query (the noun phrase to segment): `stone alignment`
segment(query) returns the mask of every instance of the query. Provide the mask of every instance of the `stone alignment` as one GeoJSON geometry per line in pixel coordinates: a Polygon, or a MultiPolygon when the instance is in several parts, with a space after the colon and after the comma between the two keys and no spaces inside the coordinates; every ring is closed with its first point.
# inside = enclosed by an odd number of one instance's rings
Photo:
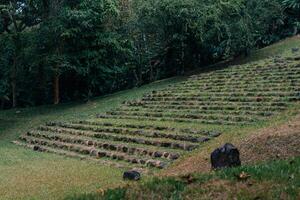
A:
{"type": "Polygon", "coordinates": [[[139,167],[152,167],[160,169],[164,168],[184,154],[197,148],[203,143],[221,135],[219,131],[196,130],[188,128],[177,128],[164,125],[158,125],[160,120],[169,124],[176,123],[176,127],[180,127],[182,123],[206,124],[230,126],[250,125],[267,120],[285,110],[293,103],[300,100],[300,58],[295,55],[291,57],[277,56],[264,60],[265,64],[254,63],[239,65],[191,76],[186,81],[170,86],[166,90],[153,91],[137,100],[125,102],[118,108],[98,115],[93,119],[69,122],[50,122],[21,136],[19,141],[13,143],[38,151],[54,153],[67,156],[93,160],[105,164],[126,168],[139,167]]]}

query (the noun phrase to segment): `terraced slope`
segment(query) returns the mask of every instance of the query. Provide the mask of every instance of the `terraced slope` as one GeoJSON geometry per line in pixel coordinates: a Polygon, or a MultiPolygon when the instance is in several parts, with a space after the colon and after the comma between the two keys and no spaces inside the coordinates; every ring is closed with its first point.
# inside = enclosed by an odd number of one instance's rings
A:
{"type": "Polygon", "coordinates": [[[31,148],[37,151],[56,153],[63,155],[96,160],[102,158],[100,163],[112,164],[121,167],[133,167],[132,164],[136,167],[142,167],[147,166],[159,168],[164,168],[172,161],[177,159],[185,152],[191,151],[196,148],[202,143],[220,135],[218,132],[199,131],[188,129],[176,129],[165,126],[157,126],[130,124],[127,123],[119,124],[91,120],[68,123],[51,122],[34,130],[28,132],[20,137],[21,142],[15,141],[16,144],[31,148]],[[120,161],[114,163],[111,161],[120,161]]]}
{"type": "Polygon", "coordinates": [[[16,144],[31,148],[37,151],[57,153],[63,155],[95,160],[102,163],[116,165],[122,167],[143,167],[147,166],[159,168],[163,168],[184,154],[198,147],[203,143],[220,135],[219,131],[195,130],[188,128],[180,128],[182,124],[206,124],[229,125],[250,125],[257,122],[266,120],[288,108],[293,102],[300,100],[300,56],[295,54],[291,57],[274,57],[265,60],[263,65],[259,63],[254,63],[226,68],[191,76],[186,81],[171,86],[165,90],[154,91],[150,94],[145,95],[142,99],[124,103],[121,107],[100,115],[93,119],[66,123],[62,122],[50,122],[21,136],[19,141],[15,141],[16,144]],[[159,121],[167,122],[164,126],[159,121]],[[170,127],[172,122],[174,126],[170,127]]]}
{"type": "Polygon", "coordinates": [[[139,100],[132,102],[126,102],[122,107],[97,117],[112,119],[133,119],[200,123],[226,125],[250,125],[256,122],[266,120],[270,117],[279,113],[284,110],[292,103],[300,100],[300,57],[295,56],[293,57],[276,57],[265,60],[265,64],[261,65],[254,63],[232,67],[192,76],[186,81],[176,85],[170,86],[167,90],[161,91],[155,91],[139,100]]]}

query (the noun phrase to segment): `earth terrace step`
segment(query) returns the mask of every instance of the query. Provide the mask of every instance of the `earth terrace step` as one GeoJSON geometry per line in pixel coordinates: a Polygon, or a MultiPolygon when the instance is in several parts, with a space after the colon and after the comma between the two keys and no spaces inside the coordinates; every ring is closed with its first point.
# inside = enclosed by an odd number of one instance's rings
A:
{"type": "Polygon", "coordinates": [[[233,82],[228,81],[210,82],[194,82],[178,83],[178,84],[171,87],[168,89],[173,89],[177,87],[181,88],[184,87],[191,87],[189,88],[198,87],[215,87],[224,86],[222,87],[228,86],[226,87],[233,86],[248,86],[250,87],[256,85],[263,85],[266,87],[278,86],[283,85],[292,86],[297,85],[299,84],[299,80],[295,79],[284,79],[280,80],[259,80],[251,81],[245,80],[241,80],[233,82]]]}
{"type": "Polygon", "coordinates": [[[105,141],[93,140],[80,137],[74,137],[62,134],[55,134],[50,132],[40,131],[30,131],[32,132],[28,132],[26,136],[23,136],[20,138],[25,137],[30,137],[50,140],[53,141],[63,142],[66,143],[77,144],[89,147],[93,147],[110,151],[117,152],[125,153],[129,155],[141,155],[145,157],[159,158],[171,160],[175,160],[179,158],[180,154],[178,153],[164,151],[145,149],[146,148],[134,147],[130,146],[121,144],[114,144],[109,142],[111,141],[105,141]]]}
{"type": "Polygon", "coordinates": [[[285,76],[285,74],[280,75],[276,76],[270,76],[254,75],[247,77],[226,77],[222,78],[212,77],[210,79],[206,78],[198,79],[189,79],[186,81],[178,84],[184,85],[187,84],[199,83],[209,83],[228,82],[249,81],[253,82],[266,80],[273,81],[293,80],[296,80],[300,78],[300,72],[299,70],[299,74],[293,75],[285,76]]]}
{"type": "Polygon", "coordinates": [[[116,109],[113,111],[122,112],[148,112],[163,113],[167,112],[174,113],[179,113],[184,114],[182,113],[191,114],[213,114],[232,115],[239,115],[244,114],[242,115],[262,116],[271,116],[278,113],[279,112],[271,111],[252,111],[247,109],[241,110],[226,110],[220,109],[216,110],[198,109],[188,109],[182,110],[184,109],[179,110],[173,109],[158,109],[138,107],[129,107],[127,108],[122,108],[116,109]]]}
{"type": "Polygon", "coordinates": [[[163,91],[158,91],[155,93],[151,93],[153,94],[168,93],[189,93],[187,94],[191,93],[212,92],[253,92],[276,91],[280,92],[281,91],[285,92],[294,91],[299,91],[300,85],[297,84],[299,83],[291,85],[287,84],[279,84],[277,85],[281,87],[285,87],[287,88],[283,90],[276,90],[276,88],[269,84],[263,85],[265,86],[256,85],[256,89],[254,85],[248,84],[224,85],[216,86],[212,85],[192,86],[186,86],[170,87],[163,91]]]}
{"type": "Polygon", "coordinates": [[[181,85],[185,85],[183,86],[194,84],[198,85],[201,84],[207,84],[226,83],[239,83],[243,82],[254,83],[263,83],[267,81],[270,82],[278,82],[280,83],[290,81],[295,81],[299,80],[300,76],[300,75],[296,76],[283,76],[275,78],[276,77],[262,77],[257,75],[256,77],[243,78],[237,79],[233,78],[223,79],[216,79],[206,80],[202,79],[194,81],[192,80],[190,80],[183,82],[177,84],[181,85]]]}
{"type": "Polygon", "coordinates": [[[144,121],[164,121],[169,122],[188,123],[199,123],[204,124],[223,125],[234,125],[232,126],[240,125],[244,126],[245,125],[249,125],[253,124],[253,122],[245,121],[237,121],[223,120],[217,119],[219,120],[208,120],[180,118],[168,117],[162,117],[164,118],[156,117],[151,117],[133,116],[115,115],[103,114],[96,116],[101,119],[128,119],[144,121]]]}
{"type": "Polygon", "coordinates": [[[204,88],[209,87],[217,89],[220,88],[224,87],[228,87],[228,88],[237,86],[238,87],[247,87],[247,86],[251,88],[255,87],[255,85],[259,86],[261,85],[266,88],[276,86],[298,86],[299,84],[298,80],[292,80],[272,81],[274,80],[266,81],[255,81],[251,82],[242,80],[241,81],[233,82],[220,82],[200,83],[202,82],[194,83],[188,83],[184,84],[182,83],[176,86],[170,87],[167,89],[173,90],[180,89],[199,90],[199,87],[204,88]]]}
{"type": "Polygon", "coordinates": [[[200,114],[194,114],[184,113],[180,114],[174,113],[165,113],[145,112],[134,112],[116,111],[108,111],[110,112],[105,112],[110,115],[125,116],[133,116],[150,117],[165,118],[163,117],[170,118],[193,119],[212,120],[217,120],[232,121],[236,121],[240,122],[244,121],[251,122],[255,122],[261,120],[263,120],[263,117],[253,116],[249,117],[244,115],[224,115],[220,114],[216,115],[212,114],[211,115],[207,114],[208,115],[200,114]]]}
{"type": "Polygon", "coordinates": [[[130,106],[135,106],[154,105],[174,105],[199,106],[203,106],[222,105],[231,105],[236,106],[234,105],[253,106],[282,106],[286,107],[290,105],[290,102],[282,102],[284,101],[278,102],[255,102],[257,101],[249,102],[251,101],[246,102],[242,102],[222,101],[208,101],[204,102],[196,101],[130,101],[132,102],[128,102],[125,104],[123,105],[130,106]]]}
{"type": "Polygon", "coordinates": [[[179,87],[175,90],[159,90],[155,92],[150,93],[149,95],[156,96],[167,96],[171,94],[176,95],[181,95],[200,94],[205,92],[226,93],[234,93],[232,92],[239,93],[254,93],[275,92],[285,92],[296,91],[296,92],[300,91],[300,84],[297,86],[292,87],[286,86],[288,87],[282,86],[278,87],[253,86],[252,88],[248,86],[240,87],[238,86],[233,88],[221,87],[216,88],[214,87],[208,87],[208,86],[200,88],[196,87],[190,90],[184,87],[179,87]],[[193,91],[196,90],[198,91],[193,91]]]}
{"type": "Polygon", "coordinates": [[[208,76],[213,75],[226,74],[228,73],[238,75],[238,74],[249,73],[268,72],[275,72],[281,70],[281,71],[284,70],[288,71],[293,70],[298,70],[296,69],[300,68],[300,64],[299,61],[297,62],[292,62],[287,64],[281,65],[273,65],[275,64],[270,65],[270,64],[265,67],[259,66],[260,67],[255,67],[252,65],[247,65],[237,66],[239,65],[229,67],[224,69],[215,70],[215,71],[198,74],[191,76],[191,78],[196,78],[203,75],[204,74],[208,76]]]}
{"type": "Polygon", "coordinates": [[[75,135],[80,136],[84,136],[93,138],[106,139],[106,140],[119,141],[129,143],[133,143],[147,145],[160,147],[164,147],[176,149],[180,149],[188,151],[191,151],[200,146],[198,144],[187,142],[180,142],[169,139],[164,139],[160,138],[158,141],[158,139],[139,137],[134,137],[126,135],[119,135],[108,133],[102,133],[91,131],[87,131],[79,130],[68,128],[53,127],[49,127],[45,128],[43,125],[40,129],[40,130],[59,133],[75,135]]]}
{"type": "Polygon", "coordinates": [[[198,92],[209,91],[213,92],[214,91],[220,92],[233,91],[250,92],[254,92],[275,91],[299,91],[300,85],[300,83],[298,83],[294,82],[292,85],[288,84],[273,84],[275,85],[267,84],[262,85],[256,84],[242,84],[232,85],[232,87],[229,87],[225,85],[216,86],[207,84],[208,85],[196,86],[177,86],[179,85],[169,86],[167,89],[163,90],[153,91],[152,94],[157,94],[166,92],[173,93],[181,93],[186,92],[184,93],[198,92]]]}
{"type": "Polygon", "coordinates": [[[26,148],[28,148],[35,151],[51,153],[55,154],[72,158],[77,158],[83,160],[87,160],[92,161],[96,163],[98,163],[102,165],[106,165],[115,167],[120,168],[129,168],[128,164],[115,162],[107,160],[93,158],[89,156],[84,155],[68,151],[51,148],[46,146],[38,145],[34,145],[18,141],[13,141],[13,144],[26,148]]]}
{"type": "Polygon", "coordinates": [[[114,151],[124,153],[131,155],[133,154],[147,156],[154,158],[161,158],[165,159],[174,160],[178,159],[181,155],[179,153],[171,152],[158,149],[147,149],[143,147],[139,146],[137,147],[133,145],[123,144],[117,143],[117,144],[111,141],[106,141],[88,138],[89,137],[76,136],[68,135],[59,133],[59,134],[51,132],[41,131],[31,131],[26,134],[26,135],[31,137],[40,138],[62,142],[77,144],[84,145],[90,147],[94,147],[111,151],[114,151]]]}
{"type": "Polygon", "coordinates": [[[179,106],[173,105],[153,105],[133,106],[124,106],[121,108],[133,108],[133,109],[142,107],[143,108],[150,109],[154,109],[154,110],[158,109],[163,110],[163,109],[172,110],[182,110],[186,111],[193,110],[197,110],[202,111],[200,110],[211,111],[222,111],[226,110],[231,111],[237,111],[241,110],[256,111],[266,112],[273,111],[282,111],[286,109],[286,107],[282,106],[264,106],[266,107],[258,106],[245,106],[241,105],[235,106],[227,106],[225,103],[224,105],[212,106],[202,106],[182,105],[177,105],[179,106]]]}
{"type": "Polygon", "coordinates": [[[256,79],[256,76],[261,78],[262,77],[268,78],[271,79],[279,79],[283,77],[299,77],[300,73],[300,66],[299,68],[290,70],[284,69],[281,71],[275,71],[271,70],[266,72],[267,71],[258,72],[238,73],[231,73],[215,74],[217,73],[208,74],[204,73],[199,75],[195,77],[194,76],[190,77],[189,77],[188,81],[201,81],[205,80],[210,81],[217,80],[234,79],[232,80],[241,79],[256,79]]]}
{"type": "Polygon", "coordinates": [[[219,92],[221,93],[207,92],[192,94],[179,94],[159,95],[145,95],[142,99],[142,100],[163,99],[190,100],[194,100],[206,98],[211,97],[238,97],[245,98],[243,97],[249,98],[258,97],[267,98],[286,97],[298,97],[298,95],[300,100],[300,91],[298,92],[275,92],[257,93],[253,92],[241,93],[235,92],[227,93],[219,92]]]}
{"type": "MultiPolygon", "coordinates": [[[[275,63],[271,61],[269,63],[261,64],[250,64],[236,65],[230,66],[226,68],[220,69],[218,69],[212,72],[206,72],[209,73],[215,73],[233,72],[237,73],[255,71],[261,71],[273,69],[274,70],[279,70],[284,69],[295,68],[299,67],[299,61],[295,61],[291,62],[287,61],[286,63],[275,63]]],[[[192,76],[198,76],[196,75],[198,74],[194,75],[192,76]]]]}
{"type": "Polygon", "coordinates": [[[289,102],[296,101],[300,100],[300,96],[295,96],[275,97],[259,97],[261,96],[253,97],[244,97],[246,96],[241,97],[221,96],[192,97],[165,97],[149,98],[145,98],[145,97],[141,99],[142,104],[146,104],[149,102],[156,102],[156,101],[160,102],[164,101],[165,102],[169,102],[178,101],[183,102],[181,101],[188,103],[192,101],[196,102],[200,102],[211,101],[211,102],[218,101],[240,102],[276,102],[287,101],[289,102]]]}
{"type": "Polygon", "coordinates": [[[167,166],[167,163],[155,159],[151,160],[142,159],[134,156],[130,156],[126,154],[122,153],[116,153],[108,151],[102,150],[92,147],[88,147],[81,145],[77,145],[68,143],[60,142],[53,141],[40,139],[27,137],[23,136],[21,139],[26,142],[34,145],[38,145],[47,146],[52,148],[56,148],[73,152],[85,155],[90,155],[91,157],[100,158],[104,158],[102,157],[109,158],[115,160],[119,160],[128,162],[134,164],[147,165],[145,166],[155,167],[161,169],[167,166]]]}
{"type": "Polygon", "coordinates": [[[292,96],[296,96],[300,95],[300,88],[299,91],[289,91],[281,92],[275,91],[271,92],[265,91],[267,92],[214,92],[208,91],[193,93],[161,93],[145,95],[143,98],[184,98],[188,97],[189,98],[205,96],[223,96],[240,97],[238,96],[247,97],[279,97],[292,96]]]}
{"type": "MultiPolygon", "coordinates": [[[[120,124],[105,122],[97,121],[81,120],[73,123],[80,124],[94,125],[108,127],[130,128],[138,130],[143,129],[144,129],[152,131],[163,131],[172,132],[180,134],[195,134],[204,135],[212,137],[217,137],[222,134],[221,133],[217,131],[199,130],[184,128],[176,128],[167,126],[155,125],[147,125],[128,123],[127,124],[125,123],[120,124]]],[[[57,124],[54,122],[52,122],[52,124],[57,124]]]]}
{"type": "Polygon", "coordinates": [[[208,137],[201,137],[193,135],[191,135],[185,134],[187,135],[177,134],[164,133],[157,131],[136,130],[132,130],[121,128],[109,128],[101,127],[94,125],[73,124],[72,124],[64,123],[66,124],[61,124],[58,126],[65,128],[70,128],[78,130],[88,130],[96,132],[100,132],[118,134],[123,134],[135,136],[140,136],[154,138],[164,138],[182,141],[194,142],[195,143],[201,142],[208,139],[206,138],[208,137]]]}

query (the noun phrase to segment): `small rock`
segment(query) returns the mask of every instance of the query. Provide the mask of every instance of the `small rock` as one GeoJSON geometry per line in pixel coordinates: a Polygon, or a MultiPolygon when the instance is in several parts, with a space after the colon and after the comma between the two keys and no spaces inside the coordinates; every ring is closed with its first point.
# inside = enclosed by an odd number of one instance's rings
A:
{"type": "Polygon", "coordinates": [[[142,175],[138,172],[133,170],[129,171],[124,172],[123,177],[124,180],[131,180],[136,181],[140,180],[141,176],[142,175]]]}
{"type": "Polygon", "coordinates": [[[90,146],[94,145],[93,141],[88,141],[85,143],[89,146],[90,146]]]}
{"type": "Polygon", "coordinates": [[[98,156],[99,158],[106,157],[107,154],[104,152],[98,152],[98,156]]]}
{"type": "Polygon", "coordinates": [[[155,151],[157,152],[154,152],[153,156],[157,158],[160,157],[162,157],[163,154],[161,152],[155,151]]]}
{"type": "Polygon", "coordinates": [[[98,151],[96,149],[92,149],[90,152],[90,155],[93,156],[97,156],[98,155],[98,151]]]}
{"type": "Polygon", "coordinates": [[[211,132],[208,134],[212,137],[217,137],[221,135],[221,133],[219,132],[211,132]]]}
{"type": "Polygon", "coordinates": [[[33,149],[35,151],[39,151],[40,150],[39,146],[34,146],[33,149]]]}
{"type": "Polygon", "coordinates": [[[169,159],[174,160],[178,159],[179,158],[179,154],[173,153],[171,154],[169,154],[169,159]]]}
{"type": "Polygon", "coordinates": [[[146,162],[145,160],[141,159],[139,161],[140,164],[144,165],[146,162]]]}
{"type": "Polygon", "coordinates": [[[122,149],[123,152],[127,152],[128,150],[128,149],[125,145],[122,149]]]}
{"type": "Polygon", "coordinates": [[[295,53],[299,51],[299,48],[292,48],[292,53],[295,53]]]}
{"type": "Polygon", "coordinates": [[[162,169],[166,167],[166,163],[158,161],[156,164],[156,167],[160,169],[162,169]]]}
{"type": "Polygon", "coordinates": [[[214,169],[218,169],[228,167],[233,167],[240,166],[241,164],[239,153],[238,149],[233,145],[229,143],[228,143],[223,146],[213,151],[211,155],[211,160],[212,168],[214,169]]]}
{"type": "Polygon", "coordinates": [[[206,142],[210,140],[210,138],[206,137],[201,137],[203,138],[198,138],[197,141],[201,143],[202,143],[206,142]]]}

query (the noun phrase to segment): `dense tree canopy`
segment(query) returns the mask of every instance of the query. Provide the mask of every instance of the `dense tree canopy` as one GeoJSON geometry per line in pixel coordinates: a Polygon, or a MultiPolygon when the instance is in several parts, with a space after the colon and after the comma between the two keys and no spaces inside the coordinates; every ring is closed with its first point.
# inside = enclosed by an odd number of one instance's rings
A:
{"type": "Polygon", "coordinates": [[[300,29],[300,4],[299,0],[162,0],[76,0],[72,1],[62,0],[0,0],[0,99],[2,108],[64,102],[79,99],[87,100],[91,97],[101,95],[147,83],[152,81],[171,76],[181,74],[188,70],[205,66],[215,62],[244,54],[248,54],[250,50],[268,45],[282,38],[298,33],[300,29]]]}

